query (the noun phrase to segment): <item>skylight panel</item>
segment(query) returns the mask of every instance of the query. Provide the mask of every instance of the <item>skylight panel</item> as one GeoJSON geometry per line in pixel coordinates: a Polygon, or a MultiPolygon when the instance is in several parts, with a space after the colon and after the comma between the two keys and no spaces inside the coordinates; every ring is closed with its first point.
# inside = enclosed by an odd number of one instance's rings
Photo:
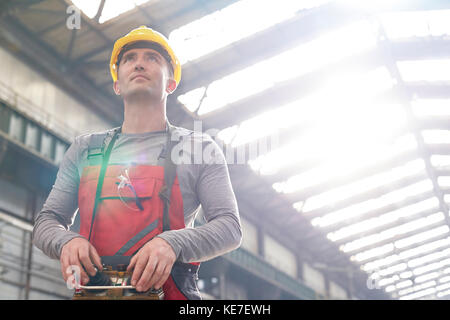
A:
{"type": "Polygon", "coordinates": [[[423,137],[425,143],[430,144],[450,144],[450,130],[423,130],[421,133],[423,137]]]}
{"type": "Polygon", "coordinates": [[[450,257],[450,248],[448,248],[441,251],[431,253],[408,261],[408,265],[410,268],[414,268],[434,260],[442,259],[443,258],[450,257]]]}
{"type": "Polygon", "coordinates": [[[98,10],[101,0],[71,0],[73,4],[81,10],[87,16],[92,19],[96,14],[98,10]]]}
{"type": "MultiPolygon", "coordinates": [[[[193,105],[185,105],[190,110],[194,110],[200,105],[198,114],[203,115],[229,104],[272,87],[276,83],[291,79],[315,70],[325,65],[361,52],[375,46],[376,42],[373,26],[366,21],[360,21],[327,34],[323,36],[294,48],[283,52],[276,56],[263,61],[212,82],[207,88],[206,95],[202,102],[192,99],[187,100],[193,105]]],[[[180,102],[186,100],[183,93],[179,98],[180,102]]],[[[376,76],[385,77],[381,73],[376,76]]],[[[391,84],[392,80],[386,83],[391,84]]]]}
{"type": "Polygon", "coordinates": [[[440,169],[450,169],[450,155],[431,155],[430,160],[432,165],[437,168],[440,169]]]}
{"type": "MultiPolygon", "coordinates": [[[[103,23],[123,13],[127,12],[138,6],[151,0],[130,0],[124,1],[110,0],[106,0],[101,15],[99,19],[99,23],[103,23]]],[[[94,18],[98,10],[100,4],[100,0],[72,0],[72,3],[85,13],[90,19],[94,18]]],[[[158,1],[154,0],[152,1],[158,1]]]]}
{"type": "Polygon", "coordinates": [[[389,39],[396,39],[416,37],[439,36],[450,34],[450,10],[429,10],[425,11],[392,12],[380,14],[379,18],[389,39]]]}
{"type": "Polygon", "coordinates": [[[430,116],[437,116],[435,117],[444,116],[450,116],[450,99],[415,99],[411,103],[412,110],[415,116],[419,117],[430,116]]]}
{"type": "Polygon", "coordinates": [[[390,243],[387,244],[379,247],[378,247],[371,249],[358,253],[353,256],[350,257],[351,260],[359,262],[362,262],[369,259],[384,255],[394,250],[394,244],[390,243]]]}
{"type": "Polygon", "coordinates": [[[401,61],[396,62],[403,80],[406,81],[427,81],[431,82],[436,81],[450,81],[450,59],[439,59],[437,60],[423,60],[401,61]]]}
{"type": "Polygon", "coordinates": [[[433,187],[431,181],[427,179],[409,186],[387,193],[377,198],[358,203],[323,216],[312,219],[311,223],[315,226],[323,227],[327,227],[340,222],[343,222],[349,219],[362,216],[382,207],[402,201],[406,198],[412,196],[424,193],[432,190],[433,187]]]}
{"type": "Polygon", "coordinates": [[[422,242],[429,239],[445,234],[448,234],[449,230],[449,228],[446,224],[442,226],[438,227],[428,231],[426,231],[410,237],[396,241],[395,243],[395,247],[397,248],[401,248],[409,246],[413,244],[422,242]]]}
{"type": "Polygon", "coordinates": [[[450,246],[450,238],[446,238],[438,240],[410,249],[401,251],[397,254],[391,255],[384,258],[372,261],[362,265],[361,269],[367,272],[378,269],[384,266],[389,265],[398,261],[399,261],[422,255],[440,248],[450,246]]]}
{"type": "Polygon", "coordinates": [[[384,172],[362,179],[350,184],[342,186],[312,197],[308,198],[303,208],[302,212],[307,213],[318,208],[333,204],[336,202],[353,197],[358,194],[363,193],[381,186],[388,184],[406,177],[420,173],[424,173],[425,163],[420,158],[409,162],[402,166],[396,167],[384,172]]]}
{"type": "Polygon", "coordinates": [[[431,225],[444,220],[444,217],[442,213],[435,213],[437,214],[430,215],[426,217],[417,219],[413,221],[403,224],[399,226],[388,229],[382,232],[363,237],[348,243],[344,244],[341,248],[342,251],[347,252],[357,250],[370,245],[393,238],[400,235],[422,228],[426,226],[431,225]]]}
{"type": "MultiPolygon", "coordinates": [[[[427,288],[429,289],[422,290],[408,295],[402,296],[399,298],[402,300],[409,300],[416,299],[432,294],[436,292],[436,289],[434,288],[427,288]]],[[[435,281],[432,285],[430,282],[429,286],[433,286],[435,285],[435,281]]]]}
{"type": "MultiPolygon", "coordinates": [[[[360,143],[354,144],[347,141],[348,145],[342,145],[343,140],[332,137],[328,134],[311,132],[309,135],[306,135],[296,144],[298,152],[317,159],[331,159],[319,166],[310,170],[294,176],[285,181],[276,183],[272,186],[277,192],[288,193],[294,192],[337,178],[350,175],[357,170],[370,166],[393,157],[407,151],[416,149],[417,143],[413,136],[408,134],[398,138],[391,144],[367,144],[367,140],[362,139],[360,143]]],[[[273,167],[279,165],[273,162],[269,162],[272,157],[282,157],[289,158],[284,163],[288,162],[290,157],[289,150],[280,153],[274,151],[264,156],[262,162],[261,166],[266,166],[267,171],[277,172],[273,167]]],[[[354,137],[358,139],[362,137],[354,137]]]]}
{"type": "Polygon", "coordinates": [[[179,57],[182,64],[198,58],[209,53],[231,44],[258,32],[268,28],[295,16],[299,10],[308,9],[322,5],[331,0],[312,0],[300,1],[282,0],[278,1],[266,0],[240,0],[222,9],[214,12],[187,24],[171,32],[169,38],[174,47],[175,51],[180,53],[179,57]]]}
{"type": "Polygon", "coordinates": [[[421,276],[416,277],[414,281],[415,281],[416,284],[421,283],[438,278],[440,274],[441,273],[436,272],[432,272],[421,276]]]}
{"type": "Polygon", "coordinates": [[[439,176],[437,179],[438,183],[441,188],[450,188],[450,176],[439,176]]]}

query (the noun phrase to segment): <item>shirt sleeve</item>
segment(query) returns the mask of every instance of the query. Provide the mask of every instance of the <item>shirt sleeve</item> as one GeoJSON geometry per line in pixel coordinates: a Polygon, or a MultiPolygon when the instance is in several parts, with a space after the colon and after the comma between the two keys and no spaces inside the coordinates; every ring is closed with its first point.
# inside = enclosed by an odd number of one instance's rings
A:
{"type": "Polygon", "coordinates": [[[79,139],[75,139],[65,154],[59,168],[55,182],[41,210],[36,216],[32,235],[34,245],[40,249],[51,258],[59,259],[63,245],[75,237],[82,237],[79,234],[69,230],[69,227],[73,222],[78,205],[78,186],[80,180],[77,165],[80,146],[79,139]]]}
{"type": "Polygon", "coordinates": [[[210,138],[203,140],[202,145],[203,154],[202,163],[199,165],[197,182],[195,188],[199,201],[202,207],[206,223],[198,227],[167,231],[158,236],[164,239],[171,245],[175,252],[179,261],[187,263],[190,262],[200,262],[209,260],[239,247],[242,239],[242,233],[237,203],[229,175],[227,164],[224,155],[222,151],[215,141],[210,138]]]}

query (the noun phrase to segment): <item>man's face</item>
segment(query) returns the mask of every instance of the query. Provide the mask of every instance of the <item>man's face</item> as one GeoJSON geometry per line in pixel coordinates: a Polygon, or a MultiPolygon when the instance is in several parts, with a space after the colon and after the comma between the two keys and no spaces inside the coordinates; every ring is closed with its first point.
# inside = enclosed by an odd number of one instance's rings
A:
{"type": "Polygon", "coordinates": [[[169,70],[168,62],[155,50],[147,48],[136,48],[125,52],[120,62],[118,70],[118,79],[114,84],[114,89],[116,93],[122,95],[123,98],[129,98],[135,95],[151,95],[152,98],[163,99],[176,88],[176,84],[169,70]]]}

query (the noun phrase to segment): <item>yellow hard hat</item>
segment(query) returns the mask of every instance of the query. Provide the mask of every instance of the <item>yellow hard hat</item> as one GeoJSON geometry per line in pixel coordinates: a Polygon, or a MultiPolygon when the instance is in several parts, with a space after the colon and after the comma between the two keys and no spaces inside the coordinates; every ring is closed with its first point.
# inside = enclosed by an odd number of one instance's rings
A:
{"type": "Polygon", "coordinates": [[[117,40],[114,45],[110,61],[110,71],[114,82],[117,81],[117,60],[121,50],[126,45],[134,42],[141,41],[147,41],[156,43],[162,46],[166,50],[170,57],[174,73],[174,78],[175,79],[177,86],[181,78],[181,64],[168,42],[168,40],[165,36],[158,32],[152,29],[145,26],[141,26],[133,30],[123,37],[117,40]]]}

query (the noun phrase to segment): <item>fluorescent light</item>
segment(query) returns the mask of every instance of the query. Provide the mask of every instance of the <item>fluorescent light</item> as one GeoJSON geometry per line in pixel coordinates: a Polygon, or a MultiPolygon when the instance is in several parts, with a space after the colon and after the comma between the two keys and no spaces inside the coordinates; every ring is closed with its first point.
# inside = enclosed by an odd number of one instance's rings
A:
{"type": "MultiPolygon", "coordinates": [[[[438,208],[439,203],[437,197],[433,197],[422,201],[406,206],[400,208],[389,212],[382,215],[367,219],[361,221],[342,228],[330,233],[327,235],[330,240],[335,241],[343,239],[349,236],[351,236],[374,229],[389,223],[393,223],[405,217],[411,217],[420,213],[426,210],[429,210],[433,208],[438,208]]],[[[374,238],[368,238],[360,243],[370,242],[370,239],[374,240],[393,233],[406,230],[418,225],[415,221],[409,223],[403,224],[397,230],[396,227],[392,228],[383,233],[383,236],[375,234],[374,238]]],[[[441,220],[439,213],[431,216],[427,220],[427,222],[441,220]]],[[[352,246],[346,247],[341,246],[341,250],[350,251],[352,246]]],[[[421,223],[426,221],[420,219],[421,223]]],[[[359,246],[355,246],[356,249],[359,246]]]]}
{"type": "Polygon", "coordinates": [[[434,272],[419,276],[414,279],[415,283],[420,283],[434,279],[438,278],[440,274],[439,272],[434,272]]]}
{"type": "Polygon", "coordinates": [[[389,278],[384,278],[380,280],[377,281],[377,285],[381,287],[383,287],[391,284],[399,280],[399,277],[396,275],[393,276],[389,278]]]}
{"type": "Polygon", "coordinates": [[[378,269],[384,266],[389,265],[398,261],[409,259],[412,257],[427,253],[428,252],[433,251],[440,248],[450,246],[450,237],[448,238],[442,239],[435,241],[410,249],[401,251],[397,254],[394,254],[384,258],[372,261],[361,266],[361,269],[367,272],[378,269]]]}
{"type": "MultiPolygon", "coordinates": [[[[400,137],[390,144],[380,145],[371,144],[363,145],[364,141],[361,141],[360,148],[350,144],[346,146],[340,145],[338,139],[334,140],[330,140],[329,132],[324,132],[318,137],[313,134],[305,136],[304,142],[309,144],[302,147],[303,139],[297,143],[297,148],[304,154],[308,154],[312,158],[316,157],[332,160],[310,170],[294,176],[285,181],[276,183],[273,186],[276,191],[286,193],[295,192],[334,179],[350,175],[355,171],[378,163],[410,150],[416,149],[417,143],[413,136],[409,134],[400,137]]],[[[286,150],[282,153],[278,154],[274,151],[277,158],[282,158],[289,159],[291,153],[285,153],[296,149],[286,150]]],[[[273,160],[267,157],[264,161],[268,171],[274,171],[275,162],[270,163],[267,159],[273,160]]]]}
{"type": "Polygon", "coordinates": [[[342,186],[312,197],[308,198],[303,209],[304,213],[323,207],[334,204],[335,202],[350,198],[373,189],[375,189],[393,182],[418,173],[425,173],[425,162],[421,159],[417,159],[407,163],[407,164],[393,168],[381,173],[367,177],[356,182],[342,186]]]}
{"type": "MultiPolygon", "coordinates": [[[[324,179],[328,180],[341,174],[346,176],[352,171],[368,165],[374,164],[409,150],[416,149],[417,143],[415,139],[411,134],[407,134],[388,142],[379,134],[380,130],[376,129],[370,131],[370,126],[385,125],[389,129],[383,130],[384,134],[395,131],[395,126],[401,124],[403,118],[395,116],[397,114],[382,108],[378,110],[378,117],[371,111],[366,109],[358,111],[372,115],[372,121],[368,115],[359,118],[355,115],[352,121],[359,124],[362,128],[354,128],[347,115],[352,113],[347,111],[328,110],[313,103],[309,104],[310,100],[299,105],[306,108],[301,108],[296,112],[306,112],[294,117],[308,122],[308,126],[319,120],[322,114],[322,122],[317,126],[312,128],[307,132],[288,145],[261,156],[249,162],[252,168],[262,174],[274,174],[283,167],[313,158],[315,162],[321,162],[325,165],[305,174],[313,176],[313,180],[305,180],[304,175],[293,181],[302,181],[298,186],[285,184],[279,184],[281,192],[288,192],[285,187],[294,191],[309,186],[312,182],[316,184],[324,179]],[[383,124],[382,117],[396,120],[396,124],[383,124]],[[333,161],[329,161],[331,154],[333,161]],[[380,118],[380,122],[374,119],[380,118]],[[336,128],[339,124],[342,128],[336,128]],[[319,180],[317,175],[322,176],[319,180]],[[327,118],[323,119],[325,113],[327,118]]],[[[264,135],[267,128],[260,126],[257,131],[264,135]]],[[[293,119],[295,114],[291,113],[293,119]]],[[[390,110],[395,111],[395,107],[390,110]]]]}
{"type": "Polygon", "coordinates": [[[224,47],[295,16],[299,10],[304,10],[323,5],[331,0],[312,0],[300,1],[282,0],[278,1],[264,0],[242,0],[234,3],[225,8],[204,16],[199,19],[189,23],[171,32],[168,39],[173,43],[175,51],[180,53],[180,61],[184,63],[198,58],[209,53],[224,47]]]}
{"type": "Polygon", "coordinates": [[[438,60],[424,60],[398,61],[396,62],[399,69],[401,75],[404,81],[450,81],[450,59],[440,59],[438,60]]]}
{"type": "Polygon", "coordinates": [[[150,0],[131,0],[125,1],[107,0],[105,4],[100,18],[98,23],[103,23],[122,14],[131,10],[137,6],[147,2],[150,0]]]}
{"type": "Polygon", "coordinates": [[[430,271],[435,271],[433,270],[441,269],[446,266],[449,265],[450,265],[450,259],[446,259],[444,260],[443,260],[425,265],[414,269],[415,270],[412,270],[415,276],[418,276],[426,273],[430,271]]]}
{"type": "Polygon", "coordinates": [[[100,0],[71,0],[73,4],[81,10],[87,16],[92,19],[96,14],[98,10],[100,4],[100,0]]]}
{"type": "Polygon", "coordinates": [[[450,142],[450,130],[423,130],[422,133],[423,138],[425,143],[430,144],[449,144],[450,142]]]}
{"type": "Polygon", "coordinates": [[[437,297],[441,298],[446,296],[450,295],[450,290],[445,290],[447,291],[439,292],[437,293],[437,297]]]}
{"type": "MultiPolygon", "coordinates": [[[[103,23],[115,17],[132,9],[136,6],[147,2],[150,0],[129,0],[125,1],[107,0],[103,8],[102,13],[99,19],[99,23],[103,23]]],[[[72,3],[80,9],[84,14],[90,18],[94,18],[97,13],[100,4],[100,0],[72,0],[72,3]]]]}
{"type": "Polygon", "coordinates": [[[439,259],[444,258],[450,255],[450,248],[447,248],[447,249],[429,254],[418,258],[412,259],[408,261],[408,265],[410,268],[414,268],[431,261],[439,259]]]}
{"type": "Polygon", "coordinates": [[[362,216],[372,212],[377,209],[379,209],[388,205],[403,201],[408,197],[421,194],[432,190],[433,186],[430,180],[427,179],[411,185],[385,194],[377,198],[358,203],[342,209],[330,213],[323,216],[312,219],[311,222],[314,226],[327,227],[337,223],[344,222],[349,219],[362,216]]]}
{"type": "Polygon", "coordinates": [[[410,295],[400,297],[401,300],[410,300],[420,298],[424,296],[429,295],[435,293],[436,289],[434,288],[429,288],[422,291],[416,292],[410,295]]]}
{"type": "Polygon", "coordinates": [[[412,231],[437,222],[444,220],[444,214],[440,213],[433,214],[426,217],[417,219],[413,221],[406,223],[396,227],[391,228],[379,233],[363,237],[341,246],[341,250],[345,252],[353,251],[371,245],[412,231]]]}
{"type": "Polygon", "coordinates": [[[393,39],[417,37],[440,36],[450,34],[450,10],[429,10],[425,11],[392,12],[380,14],[379,17],[381,23],[389,39],[393,39]]]}
{"type": "Polygon", "coordinates": [[[408,279],[412,277],[413,275],[414,274],[410,271],[406,271],[401,273],[400,274],[400,278],[404,279],[408,279]]]}
{"type": "MultiPolygon", "coordinates": [[[[284,52],[276,56],[255,64],[210,83],[207,90],[206,95],[198,111],[198,115],[203,115],[229,104],[272,87],[276,83],[288,80],[317,69],[325,65],[358,53],[376,45],[376,39],[373,32],[373,27],[368,21],[360,21],[327,34],[317,39],[284,52]]],[[[378,72],[374,81],[380,85],[391,86],[394,80],[390,77],[390,81],[383,83],[375,79],[385,78],[386,74],[382,72],[378,72]]],[[[189,102],[194,105],[185,107],[191,110],[196,108],[200,103],[194,100],[189,102]]],[[[182,95],[180,100],[184,99],[182,95]]]]}
{"type": "Polygon", "coordinates": [[[450,187],[450,176],[439,176],[437,180],[440,187],[447,188],[445,187],[450,187]]]}
{"type": "Polygon", "coordinates": [[[446,224],[442,226],[438,227],[428,231],[422,232],[416,235],[396,241],[395,243],[395,247],[397,248],[401,248],[409,246],[415,243],[418,243],[447,233],[449,232],[449,228],[446,224]]]}
{"type": "Polygon", "coordinates": [[[418,117],[429,116],[450,116],[450,99],[418,99],[411,101],[411,105],[414,115],[418,117]]]}
{"type": "Polygon", "coordinates": [[[419,292],[427,288],[432,287],[436,285],[436,281],[430,281],[425,283],[404,289],[399,291],[398,294],[401,296],[410,294],[414,292],[419,292]]]}
{"type": "Polygon", "coordinates": [[[431,155],[430,160],[432,165],[437,168],[440,169],[450,169],[450,155],[431,155]]]}
{"type": "Polygon", "coordinates": [[[350,257],[350,259],[355,261],[360,262],[379,256],[380,256],[393,251],[395,246],[391,243],[390,243],[379,247],[378,247],[365,251],[358,253],[355,255],[350,257]]]}
{"type": "Polygon", "coordinates": [[[396,284],[395,288],[398,289],[402,289],[413,285],[413,282],[410,280],[404,280],[406,281],[402,281],[396,284]]]}

